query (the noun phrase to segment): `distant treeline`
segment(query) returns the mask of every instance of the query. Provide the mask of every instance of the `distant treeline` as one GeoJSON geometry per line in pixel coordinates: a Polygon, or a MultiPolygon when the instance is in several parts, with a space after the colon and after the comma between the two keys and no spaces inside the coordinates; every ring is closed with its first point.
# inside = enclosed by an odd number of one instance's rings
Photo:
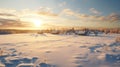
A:
{"type": "Polygon", "coordinates": [[[85,30],[90,31],[97,31],[108,34],[109,33],[116,33],[120,34],[120,29],[100,29],[102,28],[98,29],[92,29],[86,28],[78,29],[74,28],[70,28],[68,29],[58,29],[60,30],[56,29],[52,29],[38,30],[27,30],[13,29],[0,29],[0,34],[12,34],[25,33],[40,33],[38,34],[47,33],[58,34],[67,33],[65,32],[70,32],[75,33],[81,31],[87,31],[85,30]]]}
{"type": "Polygon", "coordinates": [[[11,29],[0,29],[0,34],[12,34],[25,33],[35,33],[39,31],[37,30],[23,30],[11,29]]]}

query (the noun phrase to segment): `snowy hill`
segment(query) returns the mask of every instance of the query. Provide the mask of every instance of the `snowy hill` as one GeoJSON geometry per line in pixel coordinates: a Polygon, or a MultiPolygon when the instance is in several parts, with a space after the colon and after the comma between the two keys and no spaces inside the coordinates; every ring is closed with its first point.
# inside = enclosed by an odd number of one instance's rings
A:
{"type": "Polygon", "coordinates": [[[115,41],[116,37],[120,36],[120,34],[101,34],[98,36],[88,36],[70,35],[56,35],[44,33],[45,34],[37,34],[32,33],[28,34],[14,34],[4,35],[0,35],[0,67],[25,67],[25,65],[28,65],[30,67],[68,67],[119,67],[120,65],[120,42],[117,42],[115,41]]]}

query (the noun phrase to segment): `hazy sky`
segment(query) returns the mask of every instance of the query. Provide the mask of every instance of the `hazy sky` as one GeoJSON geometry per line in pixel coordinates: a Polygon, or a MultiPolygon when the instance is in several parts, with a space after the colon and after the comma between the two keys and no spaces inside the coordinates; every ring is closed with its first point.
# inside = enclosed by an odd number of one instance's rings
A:
{"type": "Polygon", "coordinates": [[[1,28],[10,27],[31,27],[32,25],[31,21],[35,20],[39,20],[43,22],[41,23],[44,25],[48,25],[65,26],[73,26],[90,27],[106,27],[110,28],[119,27],[120,29],[120,10],[119,3],[120,5],[120,0],[0,0],[0,26],[1,28]]]}

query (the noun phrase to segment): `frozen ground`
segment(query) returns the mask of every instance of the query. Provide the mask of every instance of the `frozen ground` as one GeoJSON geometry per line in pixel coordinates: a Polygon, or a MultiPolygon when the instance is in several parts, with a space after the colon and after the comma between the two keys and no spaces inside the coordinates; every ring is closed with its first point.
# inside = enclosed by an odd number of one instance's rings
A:
{"type": "Polygon", "coordinates": [[[88,36],[70,35],[62,35],[44,34],[34,34],[30,33],[32,34],[16,34],[4,35],[0,35],[0,64],[1,66],[8,65],[5,67],[15,67],[20,65],[18,64],[24,65],[28,65],[26,64],[32,65],[33,63],[34,67],[39,67],[40,62],[42,66],[40,67],[119,67],[120,65],[120,42],[115,42],[116,37],[120,36],[120,34],[101,34],[98,36],[88,36]],[[44,65],[45,62],[48,65],[44,65]],[[13,66],[12,64],[13,62],[13,66]]]}

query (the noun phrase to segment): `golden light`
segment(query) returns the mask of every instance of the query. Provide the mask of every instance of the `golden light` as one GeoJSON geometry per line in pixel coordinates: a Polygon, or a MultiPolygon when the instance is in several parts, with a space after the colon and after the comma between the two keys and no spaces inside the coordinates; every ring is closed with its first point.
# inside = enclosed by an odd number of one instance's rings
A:
{"type": "Polygon", "coordinates": [[[32,22],[33,23],[35,27],[40,27],[42,25],[42,21],[39,19],[33,19],[32,22]]]}

